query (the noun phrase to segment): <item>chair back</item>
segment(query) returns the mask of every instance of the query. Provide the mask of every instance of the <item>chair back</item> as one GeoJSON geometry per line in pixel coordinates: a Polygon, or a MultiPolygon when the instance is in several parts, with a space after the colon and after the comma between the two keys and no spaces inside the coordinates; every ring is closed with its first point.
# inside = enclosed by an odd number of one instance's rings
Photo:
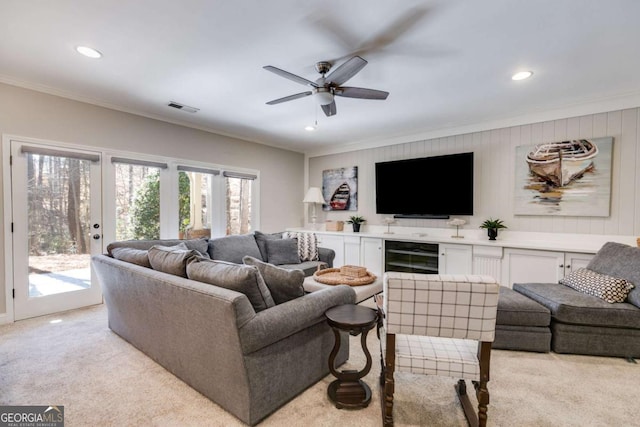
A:
{"type": "Polygon", "coordinates": [[[387,272],[384,276],[384,296],[385,328],[387,333],[477,340],[492,342],[494,338],[499,289],[499,285],[493,277],[474,275],[435,275],[394,272],[387,272]]]}

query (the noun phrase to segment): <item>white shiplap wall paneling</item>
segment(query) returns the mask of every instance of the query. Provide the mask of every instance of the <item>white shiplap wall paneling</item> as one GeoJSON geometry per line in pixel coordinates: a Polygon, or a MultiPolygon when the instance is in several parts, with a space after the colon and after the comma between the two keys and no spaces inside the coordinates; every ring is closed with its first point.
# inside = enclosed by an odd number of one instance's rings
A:
{"type": "MultiPolygon", "coordinates": [[[[608,112],[445,137],[343,153],[313,157],[309,159],[309,185],[322,186],[322,170],[340,167],[359,166],[359,204],[358,214],[367,217],[369,225],[380,225],[384,216],[375,214],[375,162],[475,151],[475,215],[463,218],[470,222],[464,228],[476,229],[483,220],[490,216],[503,218],[511,231],[520,231],[624,235],[640,235],[640,174],[637,170],[640,166],[640,107],[625,110],[608,112]],[[515,147],[568,139],[602,137],[614,137],[611,213],[610,217],[513,216],[515,160],[515,147]]],[[[444,220],[406,220],[398,220],[397,225],[413,227],[431,227],[448,228],[444,220]]],[[[355,212],[323,212],[321,219],[344,220],[355,212]]],[[[421,197],[419,188],[415,196],[421,197]]]]}

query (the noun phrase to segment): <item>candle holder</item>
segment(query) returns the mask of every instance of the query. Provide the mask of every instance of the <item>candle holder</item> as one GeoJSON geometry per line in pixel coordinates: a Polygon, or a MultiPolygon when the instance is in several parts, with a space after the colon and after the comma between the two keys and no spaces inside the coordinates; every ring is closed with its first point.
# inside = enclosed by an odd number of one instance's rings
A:
{"type": "Polygon", "coordinates": [[[448,225],[457,227],[456,228],[456,234],[450,237],[455,238],[464,238],[464,236],[459,235],[459,227],[464,225],[465,223],[466,225],[466,221],[462,219],[454,218],[447,222],[448,225]]]}
{"type": "Polygon", "coordinates": [[[387,226],[387,231],[383,233],[386,234],[394,234],[394,233],[390,231],[390,225],[396,222],[394,218],[390,217],[385,217],[383,220],[383,221],[387,226]]]}

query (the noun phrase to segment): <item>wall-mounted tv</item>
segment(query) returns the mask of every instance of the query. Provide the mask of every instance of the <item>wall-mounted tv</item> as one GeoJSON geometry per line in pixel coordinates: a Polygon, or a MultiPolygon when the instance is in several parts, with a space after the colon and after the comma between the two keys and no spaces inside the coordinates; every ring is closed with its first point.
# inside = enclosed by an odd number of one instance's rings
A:
{"type": "Polygon", "coordinates": [[[376,212],[380,214],[393,214],[397,217],[447,218],[451,215],[473,215],[474,159],[473,152],[376,163],[375,167],[376,181],[376,212]]]}

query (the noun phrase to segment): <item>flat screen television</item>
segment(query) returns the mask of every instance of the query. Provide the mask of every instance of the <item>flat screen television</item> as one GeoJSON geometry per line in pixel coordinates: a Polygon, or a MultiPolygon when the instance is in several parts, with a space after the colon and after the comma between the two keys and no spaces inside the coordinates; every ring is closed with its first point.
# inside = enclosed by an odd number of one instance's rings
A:
{"type": "Polygon", "coordinates": [[[376,185],[376,212],[380,214],[393,214],[397,217],[442,218],[447,218],[451,215],[473,215],[474,159],[473,152],[376,163],[375,167],[376,185]]]}

